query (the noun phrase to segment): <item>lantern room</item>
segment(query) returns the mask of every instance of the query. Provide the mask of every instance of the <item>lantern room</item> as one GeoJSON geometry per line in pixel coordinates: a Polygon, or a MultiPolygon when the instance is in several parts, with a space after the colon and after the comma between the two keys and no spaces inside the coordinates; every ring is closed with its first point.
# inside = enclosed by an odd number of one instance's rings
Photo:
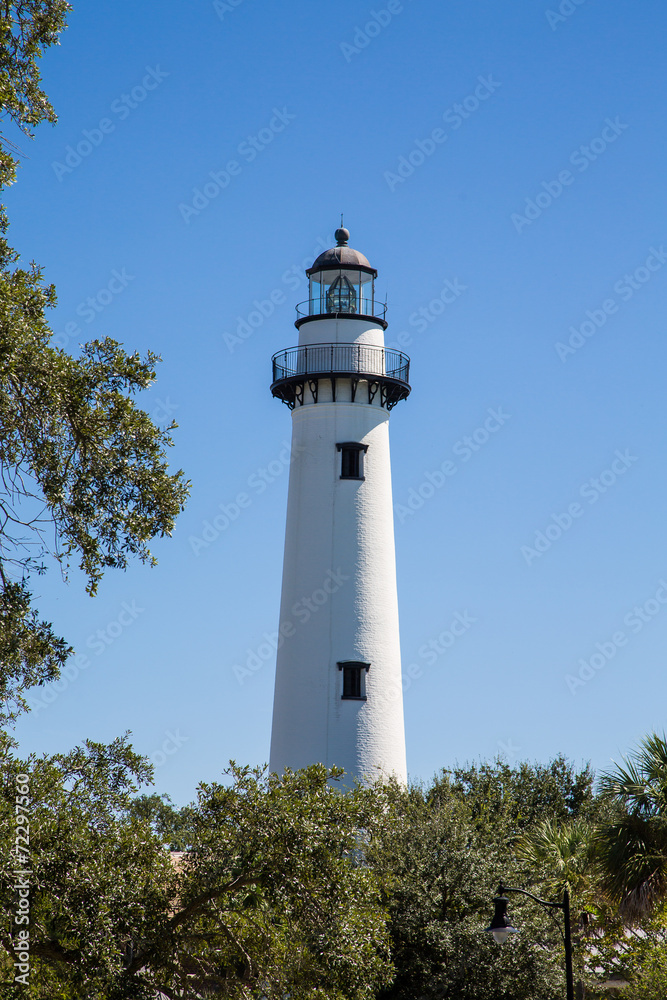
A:
{"type": "Polygon", "coordinates": [[[309,279],[309,300],[298,305],[296,327],[310,319],[336,316],[368,318],[387,326],[385,319],[386,303],[376,301],[374,284],[377,273],[365,256],[348,245],[349,231],[343,227],[335,231],[336,246],[321,254],[306,273],[309,279]]]}

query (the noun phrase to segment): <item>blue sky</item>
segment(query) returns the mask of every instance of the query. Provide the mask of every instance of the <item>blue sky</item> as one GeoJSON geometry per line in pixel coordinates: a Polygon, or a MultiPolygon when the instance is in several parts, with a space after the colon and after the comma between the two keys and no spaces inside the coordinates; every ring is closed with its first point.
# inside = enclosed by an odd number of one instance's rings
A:
{"type": "Polygon", "coordinates": [[[156,763],[156,789],[186,803],[200,780],[214,780],[230,757],[251,764],[268,760],[274,663],[267,638],[278,626],[290,431],[290,412],[270,395],[270,356],[296,342],[293,307],[306,296],[302,270],[331,239],[343,211],[353,245],[369,257],[389,298],[387,341],[411,355],[413,394],[391,412],[391,435],[403,666],[416,665],[404,698],[409,772],[417,780],[462,761],[496,756],[546,761],[558,752],[601,769],[649,731],[665,727],[667,622],[664,393],[667,262],[664,186],[664,5],[655,0],[518,0],[511,4],[466,0],[270,4],[267,0],[164,3],[77,5],[61,44],[43,58],[43,81],[60,118],[27,142],[18,182],[7,194],[13,244],[58,286],[53,332],[72,352],[88,338],[111,335],[131,349],[162,354],[158,382],[142,402],[158,422],[179,421],[170,461],[193,481],[192,498],[172,538],[155,544],[159,566],[108,575],[92,601],[76,571],[66,586],[54,571],[38,581],[39,605],[80,654],[65,678],[16,729],[22,749],[53,752],[131,730],[135,747],[156,763]],[[262,664],[240,683],[234,670],[253,656],[262,664]],[[465,633],[452,641],[449,627],[464,618],[465,633]]]}

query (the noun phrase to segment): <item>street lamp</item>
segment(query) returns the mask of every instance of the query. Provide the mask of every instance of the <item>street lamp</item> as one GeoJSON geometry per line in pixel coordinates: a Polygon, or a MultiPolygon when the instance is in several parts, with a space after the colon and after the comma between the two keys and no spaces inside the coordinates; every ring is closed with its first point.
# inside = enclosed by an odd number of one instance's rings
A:
{"type": "Polygon", "coordinates": [[[542,900],[523,889],[504,886],[501,881],[497,895],[494,899],[495,910],[493,918],[486,931],[491,934],[497,943],[502,944],[511,933],[518,933],[517,929],[512,926],[507,913],[508,899],[504,893],[511,892],[516,892],[526,896],[536,902],[552,915],[554,910],[562,910],[564,917],[564,929],[562,929],[559,922],[554,918],[563,939],[565,950],[566,982],[566,994],[567,1000],[574,1000],[574,994],[570,924],[569,893],[565,887],[562,902],[551,902],[542,900]]]}

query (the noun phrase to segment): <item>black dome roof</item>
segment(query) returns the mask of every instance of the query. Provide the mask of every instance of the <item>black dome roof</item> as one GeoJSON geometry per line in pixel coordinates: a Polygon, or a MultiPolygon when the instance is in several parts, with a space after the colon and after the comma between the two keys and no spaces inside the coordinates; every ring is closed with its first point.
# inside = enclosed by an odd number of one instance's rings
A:
{"type": "Polygon", "coordinates": [[[372,273],[376,276],[377,272],[363,254],[347,245],[350,233],[347,229],[341,228],[336,230],[335,235],[337,242],[336,246],[325,251],[317,257],[310,269],[305,273],[309,274],[313,272],[332,268],[336,269],[342,267],[359,268],[372,273]]]}

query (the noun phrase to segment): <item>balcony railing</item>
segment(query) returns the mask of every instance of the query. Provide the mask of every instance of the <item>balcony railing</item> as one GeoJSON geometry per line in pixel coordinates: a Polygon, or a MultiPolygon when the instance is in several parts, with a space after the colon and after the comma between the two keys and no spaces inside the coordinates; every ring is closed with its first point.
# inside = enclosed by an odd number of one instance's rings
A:
{"type": "Polygon", "coordinates": [[[353,383],[352,400],[359,380],[369,384],[369,402],[381,388],[380,399],[390,409],[397,402],[410,394],[409,375],[410,359],[401,352],[393,349],[363,344],[317,344],[307,346],[293,347],[279,352],[272,357],[273,373],[272,393],[292,407],[296,401],[303,402],[303,385],[307,382],[316,384],[320,378],[331,379],[335,398],[335,380],[348,379],[353,383]]]}
{"type": "Polygon", "coordinates": [[[327,309],[326,296],[309,299],[296,305],[297,318],[296,323],[297,327],[308,319],[315,318],[336,318],[343,317],[348,318],[352,317],[377,319],[385,328],[387,324],[385,319],[387,304],[370,297],[356,298],[354,310],[350,312],[335,312],[327,309]]]}

